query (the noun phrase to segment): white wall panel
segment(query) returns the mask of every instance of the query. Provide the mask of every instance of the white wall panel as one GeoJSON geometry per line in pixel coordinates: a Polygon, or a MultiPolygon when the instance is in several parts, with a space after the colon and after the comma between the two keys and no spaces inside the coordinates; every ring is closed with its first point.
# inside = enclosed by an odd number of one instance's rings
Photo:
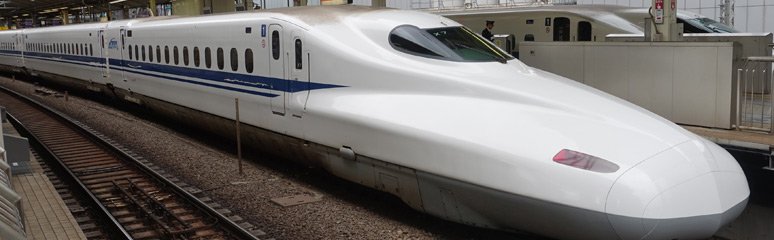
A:
{"type": "Polygon", "coordinates": [[[748,9],[747,28],[747,32],[760,32],[764,31],[763,26],[764,21],[759,21],[756,19],[763,19],[764,8],[760,7],[751,7],[749,8],[748,9]]]}
{"type": "Polygon", "coordinates": [[[745,32],[747,32],[747,18],[748,16],[746,7],[740,8],[741,7],[736,7],[735,12],[734,23],[734,27],[739,30],[745,32]]]}
{"type": "MultiPolygon", "coordinates": [[[[722,1],[723,0],[701,0],[697,2],[699,2],[700,6],[705,7],[709,7],[713,8],[718,6],[722,1]]],[[[683,0],[685,1],[687,0],[683,0]]]]}
{"type": "Polygon", "coordinates": [[[573,42],[523,42],[519,48],[522,56],[521,60],[528,65],[561,75],[622,98],[647,109],[677,123],[727,129],[731,127],[731,101],[732,67],[734,56],[734,45],[729,42],[661,42],[657,43],[635,42],[601,42],[595,43],[573,42]]]}

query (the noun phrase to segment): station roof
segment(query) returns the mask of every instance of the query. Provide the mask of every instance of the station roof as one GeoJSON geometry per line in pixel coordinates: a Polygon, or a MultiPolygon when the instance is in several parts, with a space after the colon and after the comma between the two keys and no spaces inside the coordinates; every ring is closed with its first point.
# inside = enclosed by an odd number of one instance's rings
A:
{"type": "MultiPolygon", "coordinates": [[[[94,13],[104,12],[108,9],[115,10],[123,8],[125,6],[132,8],[137,7],[146,7],[149,0],[127,0],[123,1],[119,0],[0,0],[0,16],[8,19],[14,16],[28,18],[32,16],[37,17],[53,17],[58,15],[60,10],[68,9],[71,13],[90,10],[94,13]]],[[[156,1],[160,3],[167,1],[156,1]]]]}

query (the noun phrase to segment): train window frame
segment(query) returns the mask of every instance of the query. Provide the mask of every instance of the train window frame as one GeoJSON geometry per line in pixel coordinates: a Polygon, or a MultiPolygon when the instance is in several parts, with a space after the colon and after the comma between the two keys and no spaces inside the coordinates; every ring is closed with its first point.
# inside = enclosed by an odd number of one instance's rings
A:
{"type": "Polygon", "coordinates": [[[280,56],[281,48],[280,40],[280,35],[278,30],[274,30],[273,32],[272,30],[271,40],[272,54],[272,58],[275,60],[279,60],[280,56]]]}
{"type": "Polygon", "coordinates": [[[142,60],[143,62],[146,61],[146,49],[143,45],[141,48],[140,46],[142,55],[142,60]]]}
{"type": "Polygon", "coordinates": [[[157,63],[161,63],[162,61],[162,54],[160,46],[161,45],[157,45],[156,48],[156,61],[157,63]]]}
{"type": "Polygon", "coordinates": [[[577,34],[577,41],[592,41],[593,29],[592,24],[588,21],[579,21],[577,24],[577,30],[576,28],[577,34]]]}
{"type": "Polygon", "coordinates": [[[515,58],[504,52],[498,48],[491,42],[466,27],[460,26],[432,28],[423,29],[413,25],[400,25],[392,29],[388,36],[388,41],[393,49],[400,52],[415,56],[446,61],[463,62],[490,62],[494,61],[504,63],[515,58]]]}
{"type": "Polygon", "coordinates": [[[184,46],[182,51],[183,63],[185,66],[189,66],[190,61],[189,56],[190,58],[188,47],[186,46],[184,46]]]}
{"type": "Polygon", "coordinates": [[[173,46],[173,59],[174,65],[179,65],[179,50],[177,46],[173,46]]]}
{"type": "Polygon", "coordinates": [[[164,51],[164,55],[165,63],[168,64],[170,63],[170,51],[169,46],[165,46],[164,51]]]}
{"type": "Polygon", "coordinates": [[[131,44],[129,45],[128,46],[128,50],[129,60],[133,60],[133,49],[131,44]]]}
{"type": "Polygon", "coordinates": [[[296,38],[294,41],[295,55],[295,69],[298,70],[302,70],[303,68],[303,44],[301,40],[301,39],[296,38]]]}
{"type": "Polygon", "coordinates": [[[571,30],[571,20],[566,17],[555,17],[553,20],[553,26],[552,30],[553,42],[563,42],[570,41],[572,33],[571,30]]]}
{"type": "Polygon", "coordinates": [[[154,55],[153,46],[149,45],[148,46],[148,62],[154,62],[154,55]]]}
{"type": "Polygon", "coordinates": [[[245,51],[245,69],[247,73],[253,73],[254,69],[254,54],[251,48],[247,48],[245,51]]]}
{"type": "Polygon", "coordinates": [[[224,56],[224,52],[223,48],[219,47],[216,51],[216,56],[217,66],[219,70],[223,70],[225,66],[224,56]]]}
{"type": "Polygon", "coordinates": [[[211,49],[210,47],[206,47],[205,50],[205,64],[206,68],[211,69],[212,67],[212,56],[211,49]]]}
{"type": "Polygon", "coordinates": [[[230,59],[231,67],[232,71],[237,72],[239,68],[238,67],[239,65],[238,52],[236,48],[231,48],[230,53],[230,59]]]}
{"type": "Polygon", "coordinates": [[[200,65],[200,54],[199,49],[198,47],[194,47],[193,51],[193,55],[194,65],[195,67],[199,67],[200,65]]]}
{"type": "Polygon", "coordinates": [[[91,56],[93,57],[94,55],[93,46],[94,45],[90,43],[89,45],[90,55],[91,56]]]}

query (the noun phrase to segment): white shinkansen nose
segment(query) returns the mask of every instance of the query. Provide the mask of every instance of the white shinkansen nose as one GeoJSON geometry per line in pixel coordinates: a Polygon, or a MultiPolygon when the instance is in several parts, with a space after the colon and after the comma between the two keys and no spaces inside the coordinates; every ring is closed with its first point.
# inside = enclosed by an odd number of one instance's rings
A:
{"type": "Polygon", "coordinates": [[[702,139],[694,139],[682,143],[647,159],[628,170],[615,182],[608,196],[606,211],[611,224],[621,239],[693,239],[710,237],[722,227],[740,215],[744,209],[750,193],[745,175],[733,157],[727,152],[715,144],[702,139]]]}

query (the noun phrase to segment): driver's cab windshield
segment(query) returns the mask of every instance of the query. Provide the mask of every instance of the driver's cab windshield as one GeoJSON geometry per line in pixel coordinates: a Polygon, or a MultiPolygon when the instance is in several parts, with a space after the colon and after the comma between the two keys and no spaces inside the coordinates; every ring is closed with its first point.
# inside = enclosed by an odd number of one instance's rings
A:
{"type": "Polygon", "coordinates": [[[498,48],[490,42],[474,33],[466,27],[451,27],[422,29],[409,25],[397,26],[390,34],[389,41],[393,48],[399,51],[414,55],[444,60],[464,62],[486,62],[495,61],[504,63],[514,58],[498,48]]]}

